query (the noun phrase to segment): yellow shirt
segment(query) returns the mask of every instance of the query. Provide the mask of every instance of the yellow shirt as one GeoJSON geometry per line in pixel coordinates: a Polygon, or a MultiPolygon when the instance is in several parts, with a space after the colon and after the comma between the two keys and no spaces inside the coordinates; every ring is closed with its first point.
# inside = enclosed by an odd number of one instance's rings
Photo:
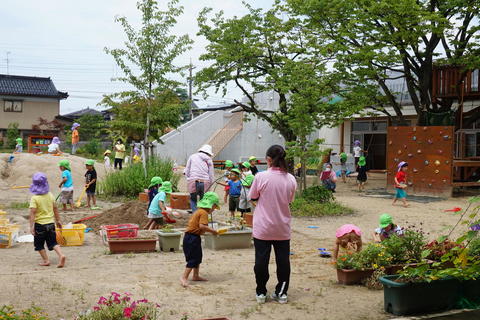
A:
{"type": "Polygon", "coordinates": [[[36,208],[35,223],[43,225],[53,223],[55,222],[54,217],[54,213],[53,209],[55,200],[51,192],[47,194],[41,195],[34,195],[31,199],[29,208],[36,208]]]}
{"type": "Polygon", "coordinates": [[[115,147],[116,152],[115,153],[115,158],[118,159],[124,159],[125,157],[125,145],[123,144],[119,144],[115,145],[115,147]]]}

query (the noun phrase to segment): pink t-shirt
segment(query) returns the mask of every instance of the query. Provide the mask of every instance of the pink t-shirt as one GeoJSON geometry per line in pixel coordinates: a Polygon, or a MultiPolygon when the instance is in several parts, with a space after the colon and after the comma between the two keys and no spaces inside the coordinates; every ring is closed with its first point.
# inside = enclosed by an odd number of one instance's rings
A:
{"type": "Polygon", "coordinates": [[[249,194],[250,198],[254,199],[258,199],[253,218],[253,237],[262,240],[289,240],[291,236],[291,215],[289,205],[294,199],[297,184],[294,176],[276,168],[271,168],[264,172],[261,172],[256,175],[249,194]]]}

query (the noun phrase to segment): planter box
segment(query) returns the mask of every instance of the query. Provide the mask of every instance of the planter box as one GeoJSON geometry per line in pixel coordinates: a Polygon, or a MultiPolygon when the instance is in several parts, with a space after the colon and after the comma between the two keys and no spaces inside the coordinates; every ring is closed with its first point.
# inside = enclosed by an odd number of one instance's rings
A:
{"type": "Polygon", "coordinates": [[[140,194],[139,192],[138,200],[142,202],[147,202],[148,204],[149,200],[148,193],[142,192],[140,194]]]}
{"type": "Polygon", "coordinates": [[[173,209],[186,210],[190,209],[190,194],[188,193],[171,193],[170,198],[170,207],[173,209]]]}
{"type": "Polygon", "coordinates": [[[182,233],[177,231],[171,232],[167,232],[157,231],[159,242],[160,250],[164,252],[180,251],[180,241],[182,233]]]}
{"type": "Polygon", "coordinates": [[[215,250],[232,249],[238,249],[247,248],[251,247],[252,235],[252,231],[249,227],[245,230],[232,230],[218,236],[216,236],[209,234],[204,234],[205,243],[205,247],[209,249],[215,250]]]}
{"type": "Polygon", "coordinates": [[[244,215],[244,219],[246,223],[249,227],[253,227],[253,213],[245,213],[244,215]]]}
{"type": "Polygon", "coordinates": [[[359,270],[341,269],[337,269],[337,275],[338,283],[341,284],[348,285],[361,284],[363,280],[367,279],[368,278],[373,274],[374,270],[359,270]]]}
{"type": "Polygon", "coordinates": [[[152,252],[156,252],[156,245],[157,239],[110,239],[108,243],[111,254],[126,253],[133,253],[152,252]]]}
{"type": "Polygon", "coordinates": [[[469,280],[461,283],[461,294],[460,298],[458,302],[458,307],[463,308],[467,307],[471,308],[471,305],[477,306],[480,305],[480,280],[469,280]]]}
{"type": "Polygon", "coordinates": [[[429,282],[411,283],[402,283],[394,281],[398,278],[397,274],[388,276],[380,277],[380,280],[384,287],[384,307],[385,311],[397,315],[402,315],[421,314],[447,310],[451,309],[455,306],[460,290],[461,282],[455,279],[439,280],[429,282]]]}

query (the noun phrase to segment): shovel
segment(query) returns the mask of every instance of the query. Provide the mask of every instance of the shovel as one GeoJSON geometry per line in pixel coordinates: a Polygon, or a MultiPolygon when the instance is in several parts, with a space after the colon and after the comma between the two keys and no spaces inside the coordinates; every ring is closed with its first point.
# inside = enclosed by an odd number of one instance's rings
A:
{"type": "Polygon", "coordinates": [[[79,208],[81,206],[81,202],[86,193],[87,187],[85,187],[79,197],[76,203],[75,202],[75,207],[79,208]]]}

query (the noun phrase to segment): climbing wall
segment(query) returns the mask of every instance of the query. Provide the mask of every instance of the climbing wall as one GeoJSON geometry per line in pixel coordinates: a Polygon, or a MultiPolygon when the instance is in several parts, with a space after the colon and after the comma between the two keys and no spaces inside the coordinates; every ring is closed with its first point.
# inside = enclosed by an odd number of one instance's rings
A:
{"type": "Polygon", "coordinates": [[[442,196],[451,196],[452,190],[452,167],[454,140],[454,127],[448,126],[429,126],[427,127],[389,127],[387,137],[387,189],[393,190],[394,186],[394,178],[397,171],[398,164],[402,161],[408,162],[407,181],[408,185],[407,194],[442,196]]]}

